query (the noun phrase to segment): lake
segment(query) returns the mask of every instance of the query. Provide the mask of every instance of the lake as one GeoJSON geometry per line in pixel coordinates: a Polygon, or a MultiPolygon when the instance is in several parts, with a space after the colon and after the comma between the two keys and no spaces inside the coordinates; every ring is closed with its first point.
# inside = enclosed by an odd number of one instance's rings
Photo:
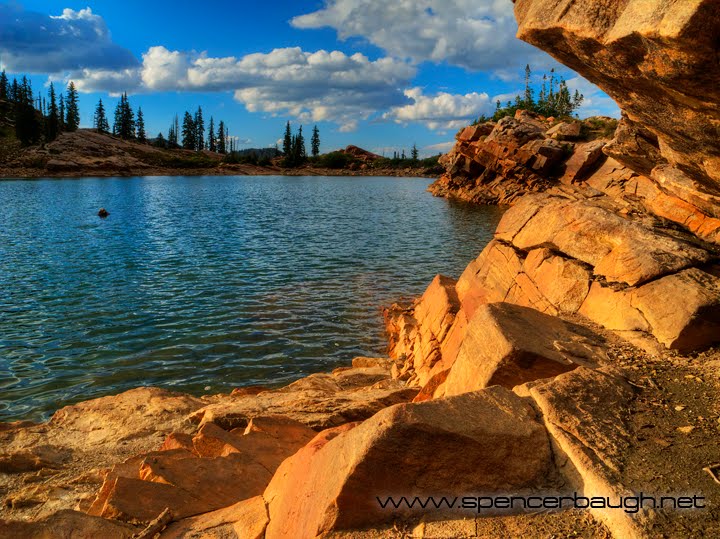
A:
{"type": "Polygon", "coordinates": [[[386,348],[381,308],[398,300],[420,295],[437,272],[457,277],[490,240],[502,210],[437,199],[426,192],[430,179],[340,177],[155,177],[145,178],[34,180],[0,180],[0,420],[44,419],[61,406],[147,384],[198,394],[226,392],[242,385],[287,383],[305,375],[347,365],[356,356],[382,356],[386,348]],[[96,216],[102,206],[111,213],[106,220],[96,216]]]}

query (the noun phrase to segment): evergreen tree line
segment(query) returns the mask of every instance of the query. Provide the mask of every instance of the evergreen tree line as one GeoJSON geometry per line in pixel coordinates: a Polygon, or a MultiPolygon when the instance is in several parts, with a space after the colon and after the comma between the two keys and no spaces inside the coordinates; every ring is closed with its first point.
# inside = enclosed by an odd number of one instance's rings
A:
{"type": "MultiPolygon", "coordinates": [[[[283,140],[283,147],[282,152],[284,157],[283,164],[286,167],[295,167],[300,166],[308,161],[308,157],[303,132],[303,126],[299,126],[298,132],[294,134],[292,130],[289,120],[286,125],[283,140]]],[[[314,126],[311,138],[311,154],[314,159],[320,154],[320,136],[318,126],[314,126]]]]}
{"type": "MultiPolygon", "coordinates": [[[[393,161],[404,161],[409,160],[404,149],[400,152],[396,151],[393,152],[393,161]]],[[[415,143],[411,149],[410,160],[416,163],[419,159],[419,151],[415,143]]]]}
{"type": "Polygon", "coordinates": [[[78,94],[73,82],[68,83],[66,95],[56,93],[54,83],[50,82],[47,97],[34,93],[30,81],[24,75],[20,81],[14,78],[11,83],[4,69],[0,74],[0,101],[4,101],[10,104],[11,119],[14,124],[16,138],[24,145],[36,144],[42,140],[48,142],[54,140],[61,133],[65,131],[70,132],[78,129],[80,121],[78,105],[78,94]]]}
{"type": "Polygon", "coordinates": [[[531,86],[532,71],[530,66],[526,64],[525,73],[525,88],[523,93],[516,96],[515,101],[509,101],[503,106],[499,99],[496,103],[496,109],[492,118],[481,116],[475,123],[481,123],[491,120],[496,121],[507,116],[514,116],[517,110],[526,110],[537,113],[543,116],[560,118],[571,117],[584,101],[584,97],[577,89],[572,95],[563,76],[557,76],[554,69],[550,70],[550,75],[544,74],[541,85],[536,98],[536,89],[531,86]]]}
{"type": "MultiPolygon", "coordinates": [[[[78,91],[72,81],[68,84],[65,95],[56,92],[54,83],[50,83],[46,97],[34,92],[30,80],[24,76],[20,81],[16,78],[10,81],[4,69],[0,74],[0,100],[10,104],[10,119],[14,124],[16,137],[25,146],[54,140],[61,132],[73,132],[79,128],[80,120],[78,91]]],[[[180,147],[178,137],[182,134],[182,148],[199,151],[206,150],[223,154],[234,150],[234,141],[230,139],[228,130],[224,122],[220,122],[216,131],[213,118],[210,119],[207,137],[201,107],[193,117],[186,111],[181,134],[179,128],[177,116],[170,128],[167,139],[160,133],[155,142],[160,147],[180,147]]],[[[139,107],[136,113],[131,106],[127,94],[123,93],[114,111],[114,120],[111,128],[107,110],[101,98],[97,103],[93,119],[93,128],[101,133],[110,134],[126,140],[135,140],[141,143],[148,143],[143,111],[139,107]]]]}

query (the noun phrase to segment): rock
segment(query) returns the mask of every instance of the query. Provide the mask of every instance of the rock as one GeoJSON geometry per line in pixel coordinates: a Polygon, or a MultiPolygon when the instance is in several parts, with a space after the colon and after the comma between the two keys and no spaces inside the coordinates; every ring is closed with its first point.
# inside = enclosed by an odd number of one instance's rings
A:
{"type": "Polygon", "coordinates": [[[554,171],[565,156],[565,148],[556,141],[546,138],[544,134],[547,126],[539,116],[520,110],[515,118],[504,118],[494,125],[492,132],[485,136],[490,124],[468,128],[461,133],[454,149],[439,161],[448,171],[428,189],[436,196],[446,196],[480,203],[510,204],[526,193],[546,190],[550,184],[545,176],[554,171]]]}
{"type": "Polygon", "coordinates": [[[464,142],[475,142],[480,140],[491,133],[494,127],[494,123],[488,122],[483,124],[472,126],[468,126],[459,133],[457,140],[464,142]]]}
{"type": "Polygon", "coordinates": [[[384,358],[377,358],[357,357],[352,360],[352,366],[355,368],[380,368],[385,369],[389,371],[394,363],[392,359],[384,358]]]}
{"type": "Polygon", "coordinates": [[[239,429],[228,432],[211,423],[204,424],[193,440],[195,451],[199,456],[208,458],[229,456],[237,453],[260,464],[272,473],[285,458],[289,457],[306,444],[315,436],[316,432],[301,423],[280,416],[270,417],[253,418],[244,433],[239,429]]]}
{"type": "Polygon", "coordinates": [[[143,457],[122,469],[117,469],[109,475],[89,511],[90,515],[136,523],[149,522],[169,508],[175,520],[216,510],[259,495],[270,480],[272,473],[251,457],[237,453],[217,458],[177,458],[171,455],[154,454],[143,457]],[[131,477],[134,470],[130,468],[137,468],[137,476],[131,477]]]}
{"type": "Polygon", "coordinates": [[[0,473],[9,474],[15,474],[22,473],[50,468],[51,469],[61,468],[63,464],[68,458],[68,452],[51,446],[36,446],[29,449],[5,454],[0,454],[0,473]]]}
{"type": "MultiPolygon", "coordinates": [[[[616,101],[633,124],[657,137],[659,153],[676,169],[686,171],[695,182],[699,192],[717,193],[720,186],[720,140],[717,136],[717,124],[720,119],[720,88],[714,81],[720,80],[720,65],[714,60],[717,47],[716,34],[708,29],[720,26],[720,15],[715,0],[698,0],[691,2],[676,2],[631,0],[620,4],[603,0],[567,3],[550,0],[515,0],[515,14],[519,24],[518,37],[548,52],[561,62],[597,85],[616,101]]],[[[628,160],[624,164],[647,176],[649,166],[658,165],[657,157],[650,155],[647,165],[636,165],[628,160]]],[[[625,149],[610,154],[622,163],[625,149]]]]}
{"type": "Polygon", "coordinates": [[[577,145],[573,154],[566,162],[565,171],[561,181],[567,183],[572,183],[580,181],[584,179],[601,164],[604,158],[603,149],[606,145],[606,141],[602,140],[599,140],[577,145]]]}
{"type": "Polygon", "coordinates": [[[550,249],[543,248],[530,251],[523,265],[523,269],[525,273],[545,300],[561,313],[576,313],[583,303],[589,292],[591,277],[591,271],[580,262],[555,255],[550,249]]]}
{"type": "Polygon", "coordinates": [[[73,161],[57,159],[51,159],[46,162],[45,167],[47,171],[52,172],[69,172],[76,171],[80,170],[80,165],[73,161]]]}
{"type": "Polygon", "coordinates": [[[616,290],[608,286],[604,286],[598,282],[593,282],[588,295],[580,308],[579,313],[596,323],[608,329],[620,331],[650,331],[650,326],[640,310],[632,306],[630,296],[625,290],[616,290]]]}
{"type": "Polygon", "coordinates": [[[601,276],[612,282],[621,282],[634,285],[708,261],[711,257],[708,251],[661,233],[640,223],[620,216],[618,206],[603,198],[573,200],[545,195],[527,196],[523,201],[505,213],[496,233],[496,238],[512,244],[518,249],[527,250],[550,245],[565,255],[593,266],[595,275],[601,276]]]}
{"type": "Polygon", "coordinates": [[[720,221],[717,209],[720,205],[713,197],[699,198],[696,193],[685,189],[682,185],[688,180],[684,174],[676,169],[666,167],[658,167],[652,171],[652,179],[641,176],[637,177],[626,187],[626,191],[641,198],[643,203],[647,209],[656,215],[677,223],[688,229],[692,233],[705,240],[714,243],[720,243],[720,221]]]}
{"type": "Polygon", "coordinates": [[[266,508],[262,496],[258,496],[223,509],[182,520],[168,526],[160,535],[160,539],[180,539],[192,537],[220,537],[230,539],[262,539],[268,522],[266,508]]]}
{"type": "Polygon", "coordinates": [[[390,332],[393,325],[399,336],[394,340],[398,343],[392,347],[391,355],[397,358],[402,358],[403,366],[398,369],[394,376],[398,377],[411,370],[417,375],[416,383],[421,386],[427,383],[436,364],[452,364],[455,356],[449,357],[452,349],[442,347],[455,321],[460,305],[455,286],[456,282],[452,279],[439,275],[434,279],[412,311],[412,317],[406,321],[398,320],[387,325],[390,332]]]}
{"type": "Polygon", "coordinates": [[[644,176],[649,176],[655,167],[666,162],[661,154],[657,136],[628,118],[624,113],[622,118],[615,132],[614,139],[605,146],[604,153],[630,169],[644,176]]]}
{"type": "Polygon", "coordinates": [[[138,388],[117,395],[96,399],[65,407],[55,413],[49,423],[49,428],[66,433],[61,435],[65,446],[87,448],[91,446],[109,443],[116,444],[123,440],[136,439],[143,436],[154,436],[158,432],[165,432],[179,431],[186,415],[202,407],[204,403],[200,400],[189,396],[156,388],[138,388]]]}
{"type": "Polygon", "coordinates": [[[272,415],[284,415],[317,430],[350,422],[366,419],[385,407],[402,402],[412,401],[419,390],[406,387],[401,381],[392,380],[389,372],[383,368],[359,368],[331,374],[315,374],[302,379],[284,388],[267,391],[253,396],[223,397],[193,413],[190,418],[196,424],[214,423],[224,429],[246,428],[252,417],[272,415]]]}
{"type": "Polygon", "coordinates": [[[461,492],[494,492],[546,487],[553,479],[551,451],[545,431],[536,421],[532,407],[508,390],[496,387],[485,391],[423,403],[399,405],[386,409],[354,428],[325,432],[281,466],[263,496],[269,506],[270,523],[266,532],[266,539],[289,537],[312,537],[335,530],[348,530],[392,520],[403,515],[403,511],[380,510],[375,497],[397,493],[415,496],[438,495],[461,492]]]}
{"type": "Polygon", "coordinates": [[[101,218],[106,218],[110,215],[108,211],[104,208],[101,208],[98,212],[98,216],[101,218]]]}
{"type": "Polygon", "coordinates": [[[511,246],[494,240],[485,249],[475,261],[470,263],[460,278],[457,284],[457,292],[461,307],[469,321],[476,311],[482,305],[506,300],[508,292],[513,286],[517,275],[521,272],[523,262],[515,249],[511,246]]]}
{"type": "Polygon", "coordinates": [[[581,137],[581,123],[578,121],[573,121],[571,122],[561,122],[546,131],[546,135],[553,139],[562,141],[565,140],[575,140],[581,137]]]}
{"type": "Polygon", "coordinates": [[[165,451],[181,449],[193,453],[195,452],[192,435],[184,433],[171,433],[165,440],[161,447],[160,446],[159,451],[165,451]]]}
{"type": "Polygon", "coordinates": [[[506,303],[496,303],[482,306],[471,319],[461,349],[444,385],[444,395],[450,396],[479,390],[492,385],[499,385],[509,388],[534,380],[555,376],[575,369],[581,364],[594,364],[593,357],[596,353],[588,339],[573,330],[572,326],[556,317],[545,315],[535,310],[506,303]],[[574,349],[577,355],[568,352],[574,349]]]}
{"type": "Polygon", "coordinates": [[[161,514],[166,508],[170,508],[175,518],[182,518],[195,515],[217,509],[210,503],[200,500],[188,492],[170,485],[157,482],[151,482],[123,477],[118,477],[107,488],[107,498],[102,500],[100,512],[93,512],[89,514],[107,519],[118,520],[139,524],[150,522],[161,514]]]}
{"type": "Polygon", "coordinates": [[[634,291],[631,296],[631,304],[642,312],[652,329],[653,335],[670,349],[675,349],[685,352],[706,348],[720,340],[720,278],[695,268],[691,268],[674,275],[668,276],[645,285],[634,291]]]}
{"type": "MultiPolygon", "coordinates": [[[[620,497],[636,495],[619,480],[623,459],[630,447],[631,436],[627,426],[627,412],[634,392],[624,380],[611,371],[580,368],[549,381],[536,384],[530,388],[531,395],[542,414],[545,424],[555,443],[559,447],[558,462],[562,473],[572,487],[587,496],[610,497],[612,505],[617,505],[620,497]]],[[[623,511],[597,508],[591,510],[593,514],[604,522],[617,537],[644,537],[641,523],[645,518],[644,514],[631,515],[623,511]]]]}
{"type": "Polygon", "coordinates": [[[41,520],[34,522],[0,520],[0,539],[99,539],[131,539],[137,529],[127,524],[86,515],[80,512],[69,510],[63,510],[41,520]]]}

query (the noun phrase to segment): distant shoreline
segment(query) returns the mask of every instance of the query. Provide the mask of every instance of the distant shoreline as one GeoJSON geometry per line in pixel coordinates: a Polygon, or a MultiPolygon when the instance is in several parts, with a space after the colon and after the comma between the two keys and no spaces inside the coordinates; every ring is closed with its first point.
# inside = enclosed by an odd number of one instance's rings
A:
{"type": "Polygon", "coordinates": [[[440,177],[423,169],[371,169],[365,170],[331,169],[312,167],[304,167],[289,169],[273,166],[265,167],[250,165],[228,165],[226,166],[203,169],[165,169],[159,168],[117,169],[87,169],[55,170],[24,168],[0,168],[0,179],[14,180],[29,179],[79,179],[93,177],[158,177],[203,176],[317,176],[342,177],[391,177],[436,179],[440,177]]]}

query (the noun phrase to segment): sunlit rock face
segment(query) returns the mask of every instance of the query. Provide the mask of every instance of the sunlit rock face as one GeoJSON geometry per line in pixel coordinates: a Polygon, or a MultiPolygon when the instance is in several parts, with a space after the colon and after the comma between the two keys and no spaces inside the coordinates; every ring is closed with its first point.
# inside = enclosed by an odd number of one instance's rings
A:
{"type": "Polygon", "coordinates": [[[640,174],[652,176],[663,189],[683,200],[702,206],[704,212],[716,217],[720,216],[720,205],[715,197],[720,194],[720,65],[718,58],[720,34],[720,10],[715,0],[587,0],[580,2],[565,0],[515,0],[515,14],[519,24],[518,37],[544,50],[604,90],[620,105],[625,117],[615,142],[606,151],[640,174]],[[677,171],[669,175],[664,165],[669,163],[677,171]]]}

